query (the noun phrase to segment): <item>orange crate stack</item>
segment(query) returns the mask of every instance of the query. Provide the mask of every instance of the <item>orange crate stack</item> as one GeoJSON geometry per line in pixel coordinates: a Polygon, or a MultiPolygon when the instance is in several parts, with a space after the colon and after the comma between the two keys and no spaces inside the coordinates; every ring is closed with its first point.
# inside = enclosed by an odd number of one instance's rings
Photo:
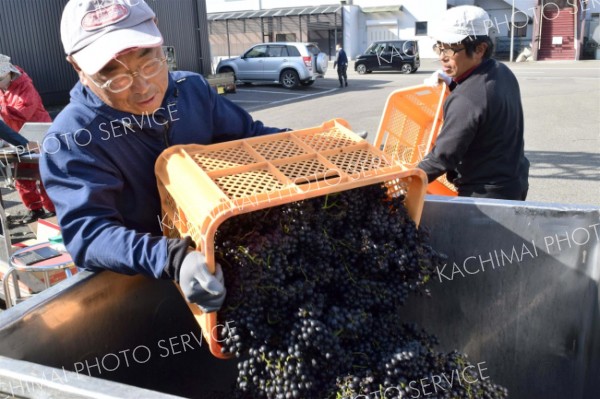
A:
{"type": "MultiPolygon", "coordinates": [[[[445,85],[441,84],[436,87],[421,85],[397,90],[390,94],[387,100],[374,144],[378,148],[382,148],[384,153],[394,161],[404,165],[408,168],[414,168],[431,150],[443,123],[443,103],[449,93],[445,85]]],[[[451,196],[457,196],[456,188],[443,176],[428,184],[427,193],[451,196]]]]}
{"type": "MultiPolygon", "coordinates": [[[[426,188],[426,174],[418,169],[409,169],[391,160],[387,155],[352,132],[344,120],[334,119],[318,127],[209,145],[178,145],[165,150],[158,159],[155,167],[163,214],[163,233],[171,237],[190,236],[205,255],[209,269],[214,273],[214,237],[219,226],[231,216],[373,184],[385,184],[390,196],[404,195],[406,207],[411,218],[418,224],[421,216],[426,188]]],[[[217,313],[203,314],[197,305],[189,304],[199,323],[213,355],[225,359],[216,335],[217,313]]]]}

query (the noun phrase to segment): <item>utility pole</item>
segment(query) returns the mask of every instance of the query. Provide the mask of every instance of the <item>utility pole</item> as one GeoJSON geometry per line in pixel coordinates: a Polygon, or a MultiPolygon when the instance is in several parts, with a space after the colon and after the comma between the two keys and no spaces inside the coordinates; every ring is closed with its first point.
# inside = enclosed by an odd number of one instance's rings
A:
{"type": "Polygon", "coordinates": [[[514,29],[515,25],[514,21],[515,9],[515,2],[516,1],[512,0],[512,11],[511,16],[510,37],[510,62],[513,62],[514,58],[513,59],[514,43],[514,29]]]}

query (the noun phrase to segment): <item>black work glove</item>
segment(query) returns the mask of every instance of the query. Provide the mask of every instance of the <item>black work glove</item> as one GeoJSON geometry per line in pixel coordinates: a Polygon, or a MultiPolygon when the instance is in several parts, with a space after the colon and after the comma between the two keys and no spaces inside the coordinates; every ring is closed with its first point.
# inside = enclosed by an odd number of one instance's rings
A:
{"type": "Polygon", "coordinates": [[[185,257],[181,266],[179,274],[179,280],[180,286],[184,294],[188,301],[198,304],[204,313],[209,313],[219,310],[223,303],[226,295],[226,290],[222,270],[218,263],[216,266],[214,275],[209,272],[204,255],[198,251],[190,251],[185,257]]]}

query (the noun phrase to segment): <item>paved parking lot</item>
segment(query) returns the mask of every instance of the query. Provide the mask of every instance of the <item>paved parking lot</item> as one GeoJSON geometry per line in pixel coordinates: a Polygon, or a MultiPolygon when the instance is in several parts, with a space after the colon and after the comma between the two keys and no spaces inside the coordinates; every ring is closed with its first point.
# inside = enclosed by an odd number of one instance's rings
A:
{"type": "MultiPolygon", "coordinates": [[[[600,61],[547,61],[535,63],[515,63],[510,66],[519,80],[525,116],[526,154],[531,161],[529,201],[600,205],[600,61]]],[[[387,97],[394,90],[419,84],[438,67],[434,60],[422,60],[422,66],[416,73],[408,75],[388,72],[359,75],[352,70],[348,72],[349,88],[339,88],[336,71],[329,67],[325,78],[317,81],[313,86],[291,91],[276,85],[240,85],[236,94],[228,94],[227,97],[249,111],[256,118],[271,126],[286,127],[297,129],[315,126],[334,118],[342,118],[349,122],[354,131],[369,131],[369,141],[375,137],[387,97]]]]}

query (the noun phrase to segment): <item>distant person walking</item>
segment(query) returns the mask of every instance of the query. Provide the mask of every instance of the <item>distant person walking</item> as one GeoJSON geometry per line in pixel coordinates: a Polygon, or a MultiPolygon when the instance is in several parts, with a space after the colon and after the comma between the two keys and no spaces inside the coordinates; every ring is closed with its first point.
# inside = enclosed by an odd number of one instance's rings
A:
{"type": "Polygon", "coordinates": [[[337,54],[336,59],[333,66],[334,70],[337,67],[338,78],[340,83],[340,87],[348,87],[347,77],[348,57],[343,49],[341,44],[336,45],[337,54]]]}

